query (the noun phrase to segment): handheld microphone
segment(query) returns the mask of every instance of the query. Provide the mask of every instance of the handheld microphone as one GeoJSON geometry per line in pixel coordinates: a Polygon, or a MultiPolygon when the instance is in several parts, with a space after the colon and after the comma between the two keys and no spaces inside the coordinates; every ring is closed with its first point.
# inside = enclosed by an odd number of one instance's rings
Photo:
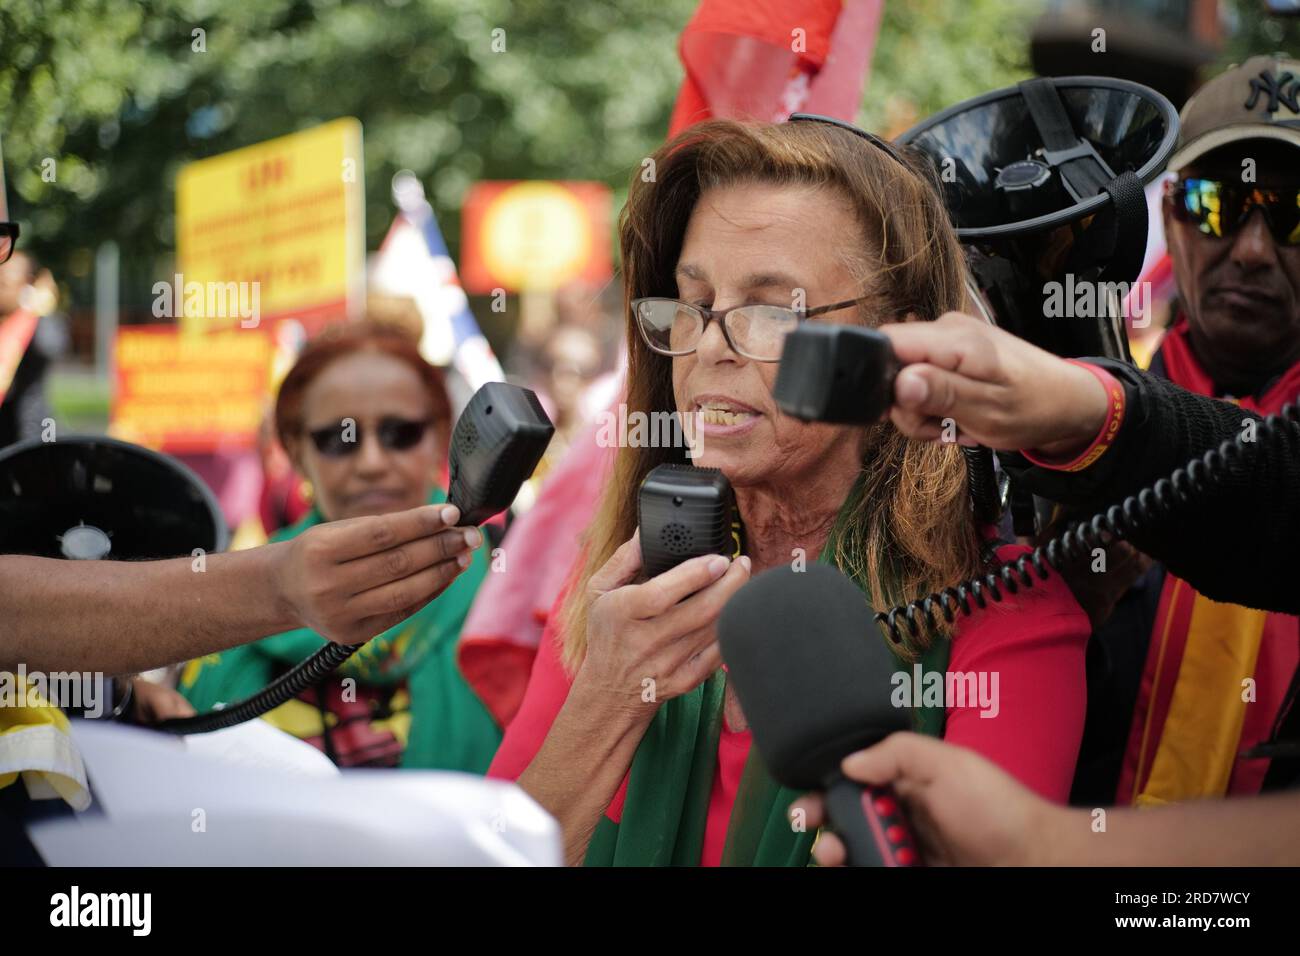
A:
{"type": "Polygon", "coordinates": [[[802,420],[846,424],[870,424],[876,422],[893,403],[893,383],[900,366],[888,337],[874,328],[804,322],[786,336],[773,393],[775,401],[784,412],[802,420]]]}
{"type": "MultiPolygon", "coordinates": [[[[479,525],[510,505],[537,465],[555,429],[532,391],[502,382],[486,383],[474,394],[454,427],[449,455],[450,486],[448,500],[460,510],[462,526],[479,525]]],[[[178,734],[207,733],[261,716],[324,679],[362,646],[329,643],[253,695],[219,710],[184,718],[173,718],[157,724],[155,730],[178,734]]]]}
{"type": "Polygon", "coordinates": [[[782,566],[760,574],[741,588],[725,606],[718,623],[719,644],[727,670],[764,762],[777,781],[790,788],[825,790],[829,823],[844,842],[850,866],[913,866],[922,862],[896,797],[888,788],[869,788],[843,777],[839,764],[846,755],[875,743],[894,731],[911,729],[907,711],[891,705],[891,677],[899,666],[882,639],[862,592],[835,567],[812,563],[803,572],[782,566]]]}
{"type": "Polygon", "coordinates": [[[533,391],[503,382],[489,382],[476,391],[457,421],[451,436],[449,458],[449,502],[460,509],[462,526],[477,526],[509,507],[523,484],[536,468],[555,430],[533,391]]]}
{"type": "Polygon", "coordinates": [[[720,470],[667,462],[651,470],[641,484],[638,502],[638,520],[644,574],[652,578],[696,556],[714,553],[733,555],[739,553],[739,542],[733,537],[731,526],[733,495],[729,482],[720,470]]]}

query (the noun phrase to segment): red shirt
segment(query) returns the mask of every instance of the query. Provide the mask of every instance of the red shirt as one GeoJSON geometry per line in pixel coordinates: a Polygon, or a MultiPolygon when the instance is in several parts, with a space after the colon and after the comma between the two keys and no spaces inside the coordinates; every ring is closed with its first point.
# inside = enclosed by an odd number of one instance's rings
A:
{"type": "MultiPolygon", "coordinates": [[[[979,700],[967,700],[965,706],[947,706],[944,740],[979,752],[1045,798],[1063,803],[1068,796],[1082,735],[1085,712],[1085,651],[1090,629],[1088,619],[1058,574],[1017,595],[1004,594],[1005,600],[958,621],[947,672],[983,674],[990,704],[984,717],[979,700]]],[[[559,618],[553,608],[520,710],[508,728],[487,776],[512,780],[517,779],[534,758],[567,696],[571,680],[562,667],[554,622],[559,618]]],[[[700,864],[713,867],[720,863],[731,811],[751,742],[750,731],[730,731],[723,721],[700,864]]],[[[605,815],[615,822],[620,821],[628,782],[626,774],[605,815]]],[[[997,552],[1004,562],[1028,551],[1021,546],[1004,546],[997,552]]]]}

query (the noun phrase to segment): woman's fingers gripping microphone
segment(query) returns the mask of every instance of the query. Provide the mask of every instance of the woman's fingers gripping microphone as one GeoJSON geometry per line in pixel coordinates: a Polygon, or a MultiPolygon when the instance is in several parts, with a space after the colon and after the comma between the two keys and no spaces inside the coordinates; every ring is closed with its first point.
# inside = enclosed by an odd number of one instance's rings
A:
{"type": "Polygon", "coordinates": [[[720,553],[694,557],[633,588],[628,597],[628,611],[635,618],[646,620],[659,618],[673,609],[681,602],[724,577],[734,564],[730,559],[720,553]]]}
{"type": "Polygon", "coordinates": [[[593,599],[601,595],[629,584],[634,580],[642,565],[639,534],[639,528],[629,540],[623,543],[605,563],[591,577],[588,583],[588,590],[593,599]]]}

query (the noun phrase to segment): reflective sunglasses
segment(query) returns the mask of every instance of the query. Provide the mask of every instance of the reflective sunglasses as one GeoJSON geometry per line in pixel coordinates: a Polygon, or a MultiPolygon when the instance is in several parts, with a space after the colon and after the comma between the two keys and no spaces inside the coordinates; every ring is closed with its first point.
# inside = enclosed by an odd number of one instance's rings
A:
{"type": "Polygon", "coordinates": [[[1290,246],[1300,245],[1300,187],[1273,189],[1213,180],[1192,178],[1179,181],[1170,191],[1173,216],[1179,221],[1192,224],[1203,234],[1219,238],[1230,236],[1242,226],[1256,207],[1262,211],[1270,233],[1279,245],[1290,246]]]}
{"type": "MultiPolygon", "coordinates": [[[[337,458],[352,455],[359,450],[364,439],[364,430],[360,424],[348,425],[341,421],[335,424],[306,431],[318,453],[326,457],[337,458]]],[[[419,444],[433,422],[429,420],[410,420],[397,417],[386,417],[380,420],[376,432],[381,447],[389,451],[406,451],[419,444]]]]}
{"type": "Polygon", "coordinates": [[[851,307],[867,300],[863,297],[807,310],[798,310],[766,304],[741,305],[722,310],[711,310],[671,298],[648,297],[634,299],[631,304],[644,341],[652,351],[665,356],[682,356],[695,352],[710,321],[718,321],[730,350],[751,360],[767,362],[779,361],[786,336],[804,319],[851,307]]]}

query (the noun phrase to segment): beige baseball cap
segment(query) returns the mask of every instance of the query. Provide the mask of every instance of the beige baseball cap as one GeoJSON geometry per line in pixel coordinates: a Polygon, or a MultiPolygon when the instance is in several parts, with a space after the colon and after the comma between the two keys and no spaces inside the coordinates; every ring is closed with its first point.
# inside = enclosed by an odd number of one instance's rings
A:
{"type": "Polygon", "coordinates": [[[1249,139],[1275,139],[1300,147],[1300,62],[1283,54],[1254,56],[1210,80],[1188,99],[1180,115],[1180,135],[1175,149],[1167,168],[1175,173],[1212,150],[1229,143],[1249,139]]]}

